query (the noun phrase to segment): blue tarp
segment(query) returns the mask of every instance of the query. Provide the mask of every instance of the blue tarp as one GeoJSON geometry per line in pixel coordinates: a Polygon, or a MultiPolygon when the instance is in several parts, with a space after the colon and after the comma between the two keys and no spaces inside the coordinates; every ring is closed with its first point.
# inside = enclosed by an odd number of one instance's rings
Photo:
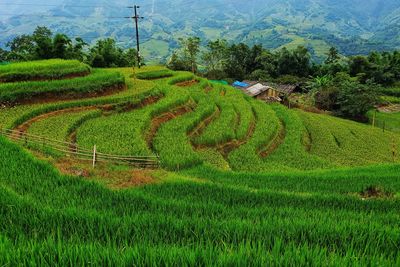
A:
{"type": "Polygon", "coordinates": [[[235,81],[233,84],[233,86],[237,87],[241,87],[244,88],[249,86],[249,84],[243,82],[235,81]]]}

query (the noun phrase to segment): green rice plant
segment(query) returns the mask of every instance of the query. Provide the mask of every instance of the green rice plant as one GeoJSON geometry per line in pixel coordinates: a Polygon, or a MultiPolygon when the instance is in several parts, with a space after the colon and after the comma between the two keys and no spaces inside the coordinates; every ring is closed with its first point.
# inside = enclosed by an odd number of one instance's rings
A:
{"type": "Polygon", "coordinates": [[[232,169],[238,171],[260,171],[265,169],[265,165],[260,156],[259,153],[263,148],[270,145],[273,140],[274,136],[276,136],[279,129],[279,121],[271,107],[262,102],[252,101],[252,106],[256,119],[256,126],[252,137],[244,144],[234,151],[228,156],[228,160],[232,169]]]}
{"type": "Polygon", "coordinates": [[[125,82],[124,76],[118,72],[111,72],[100,70],[96,70],[90,76],[64,80],[47,81],[35,82],[24,82],[0,84],[0,103],[16,103],[22,101],[31,101],[36,98],[41,97],[45,99],[50,96],[59,98],[59,99],[75,97],[81,96],[87,94],[101,93],[112,88],[121,88],[124,86],[125,82]]]}
{"type": "Polygon", "coordinates": [[[82,122],[93,118],[101,116],[101,111],[97,110],[87,110],[83,111],[64,113],[59,115],[53,116],[34,122],[28,129],[27,133],[55,140],[62,141],[70,141],[66,139],[82,122]]]}
{"type": "Polygon", "coordinates": [[[178,72],[178,75],[175,76],[169,79],[168,80],[168,85],[174,85],[181,82],[189,81],[194,79],[195,77],[192,73],[184,72],[178,72]]]}
{"type": "Polygon", "coordinates": [[[202,161],[200,156],[194,151],[187,134],[203,120],[214,112],[215,112],[215,104],[206,98],[202,98],[197,102],[197,106],[194,111],[181,116],[162,125],[162,126],[157,133],[154,139],[153,145],[160,157],[163,167],[174,170],[175,169],[181,169],[190,167],[201,163],[202,161]]]}
{"type": "Polygon", "coordinates": [[[304,139],[307,134],[306,129],[302,121],[297,114],[296,111],[290,110],[282,105],[274,104],[271,106],[280,120],[283,127],[282,130],[284,134],[284,138],[281,144],[269,155],[265,159],[266,166],[270,169],[290,168],[304,170],[325,168],[332,167],[330,163],[322,158],[311,154],[307,152],[304,142],[304,139]]]}
{"type": "Polygon", "coordinates": [[[215,101],[218,109],[218,117],[213,120],[204,130],[201,135],[194,138],[193,143],[197,145],[215,146],[222,143],[227,142],[236,138],[236,129],[238,122],[238,117],[233,105],[230,101],[227,101],[224,97],[220,96],[220,90],[215,89],[211,93],[209,97],[211,98],[210,101],[215,101]]]}
{"type": "Polygon", "coordinates": [[[236,138],[239,140],[243,140],[249,137],[250,129],[255,126],[255,120],[252,107],[250,103],[251,99],[245,95],[241,92],[230,89],[228,90],[226,95],[231,103],[233,103],[235,111],[238,115],[239,122],[237,126],[236,133],[236,138]]]}
{"type": "Polygon", "coordinates": [[[7,65],[0,66],[0,82],[15,82],[35,80],[54,80],[78,76],[83,76],[87,75],[91,72],[91,68],[87,65],[76,60],[70,60],[53,59],[47,60],[15,63],[7,65]]]}
{"type": "MultiPolygon", "coordinates": [[[[254,117],[251,106],[249,102],[250,98],[249,98],[241,92],[227,86],[211,85],[215,88],[208,93],[209,97],[215,101],[219,110],[219,116],[212,121],[205,129],[201,135],[194,138],[193,142],[198,145],[202,145],[213,146],[235,140],[241,140],[245,139],[254,123],[254,117]]],[[[208,86],[212,86],[209,84],[202,84],[203,87],[208,86]]]]}
{"type": "Polygon", "coordinates": [[[364,169],[308,172],[304,173],[270,174],[233,173],[217,171],[203,167],[184,173],[167,173],[169,182],[160,183],[127,190],[110,190],[91,181],[63,176],[49,165],[35,159],[21,149],[0,137],[0,263],[15,265],[84,265],[88,263],[99,265],[224,265],[264,266],[268,265],[299,266],[309,265],[326,266],[339,265],[343,266],[366,265],[391,266],[400,264],[398,245],[400,241],[399,229],[399,199],[364,200],[351,194],[364,188],[363,180],[378,181],[384,187],[399,192],[398,165],[373,167],[364,169]]]}
{"type": "Polygon", "coordinates": [[[134,110],[126,113],[115,114],[105,117],[100,117],[93,120],[86,121],[77,131],[77,141],[80,146],[89,147],[96,145],[101,152],[108,153],[126,155],[148,156],[153,154],[146,142],[145,137],[153,118],[178,106],[183,105],[188,102],[189,96],[185,90],[175,90],[173,91],[160,89],[160,93],[165,96],[156,103],[138,110],[134,110]]]}
{"type": "Polygon", "coordinates": [[[134,81],[128,78],[132,69],[122,68],[124,69],[116,69],[127,77],[127,83],[128,89],[110,96],[96,97],[78,100],[66,101],[56,101],[51,103],[39,104],[24,105],[0,108],[0,128],[13,128],[23,123],[28,120],[40,115],[50,112],[69,108],[113,104],[133,102],[132,105],[143,99],[154,95],[158,95],[159,91],[152,82],[137,80],[134,81]]]}
{"type": "Polygon", "coordinates": [[[396,104],[400,104],[400,97],[388,96],[382,96],[380,97],[382,102],[387,103],[396,104]]]}
{"type": "Polygon", "coordinates": [[[166,69],[164,70],[160,70],[144,72],[139,72],[141,73],[136,74],[136,78],[141,79],[147,80],[158,79],[164,78],[171,77],[174,75],[173,71],[171,71],[166,69]]]}
{"type": "Polygon", "coordinates": [[[211,148],[206,148],[202,149],[197,149],[196,151],[200,156],[205,166],[214,167],[220,170],[222,170],[226,171],[231,170],[229,164],[223,156],[218,150],[211,148]]]}
{"type": "Polygon", "coordinates": [[[381,93],[386,96],[399,97],[400,97],[400,87],[392,87],[388,88],[383,88],[381,89],[381,93]]]}
{"type": "Polygon", "coordinates": [[[396,192],[400,191],[400,181],[397,179],[400,168],[399,164],[395,164],[387,165],[382,164],[362,167],[351,167],[319,170],[301,171],[283,171],[279,169],[262,172],[229,172],[205,166],[200,166],[180,172],[184,175],[203,178],[216,183],[227,184],[236,188],[250,188],[254,190],[265,190],[277,192],[295,194],[299,196],[310,196],[314,194],[332,195],[354,195],[361,191],[370,185],[376,185],[385,188],[391,188],[396,192]]]}
{"type": "Polygon", "coordinates": [[[338,165],[343,166],[356,166],[380,163],[389,163],[394,161],[398,161],[399,141],[400,136],[390,131],[385,132],[381,129],[346,120],[323,115],[302,112],[298,112],[303,120],[311,136],[312,143],[310,152],[320,157],[325,158],[338,165]],[[395,157],[392,156],[395,151],[395,157]]]}

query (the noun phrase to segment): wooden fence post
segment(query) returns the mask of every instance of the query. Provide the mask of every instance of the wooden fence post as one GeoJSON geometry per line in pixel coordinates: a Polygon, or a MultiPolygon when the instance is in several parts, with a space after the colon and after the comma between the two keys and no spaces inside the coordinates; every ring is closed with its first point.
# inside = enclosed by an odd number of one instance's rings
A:
{"type": "Polygon", "coordinates": [[[93,154],[93,168],[95,168],[96,158],[96,145],[94,145],[93,154]]]}
{"type": "Polygon", "coordinates": [[[392,150],[393,162],[396,162],[396,151],[397,153],[396,143],[394,138],[393,136],[392,143],[392,150]]]}
{"type": "Polygon", "coordinates": [[[373,117],[372,126],[375,127],[376,115],[377,112],[375,108],[375,111],[373,117]]]}

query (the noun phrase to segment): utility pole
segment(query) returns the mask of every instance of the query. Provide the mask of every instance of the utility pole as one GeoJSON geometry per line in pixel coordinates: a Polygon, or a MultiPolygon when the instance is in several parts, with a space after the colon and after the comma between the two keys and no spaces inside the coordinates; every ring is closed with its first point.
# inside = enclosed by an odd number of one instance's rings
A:
{"type": "MultiPolygon", "coordinates": [[[[140,69],[141,65],[140,47],[140,40],[138,24],[139,19],[143,19],[145,17],[140,17],[138,14],[138,9],[141,7],[139,6],[135,5],[132,7],[127,7],[132,9],[134,9],[134,17],[130,17],[134,19],[135,23],[136,34],[137,52],[137,58],[138,66],[140,69]]],[[[130,18],[129,16],[128,18],[130,18]]]]}

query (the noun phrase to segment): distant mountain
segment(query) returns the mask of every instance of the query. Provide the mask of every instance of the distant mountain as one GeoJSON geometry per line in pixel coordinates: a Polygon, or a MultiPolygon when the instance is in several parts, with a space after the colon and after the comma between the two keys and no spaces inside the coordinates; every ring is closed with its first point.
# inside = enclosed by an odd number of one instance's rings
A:
{"type": "MultiPolygon", "coordinates": [[[[250,45],[259,43],[270,49],[275,49],[283,46],[292,47],[303,45],[309,48],[315,59],[322,60],[331,45],[337,46],[342,53],[347,55],[362,54],[372,50],[387,50],[400,49],[400,0],[251,0],[247,1],[237,0],[150,0],[143,3],[140,10],[145,19],[140,22],[143,53],[146,58],[155,61],[165,60],[176,46],[179,37],[190,35],[200,36],[204,41],[212,39],[221,38],[236,42],[244,42],[250,45]]],[[[122,0],[61,0],[49,2],[40,0],[33,5],[17,5],[23,1],[13,1],[14,5],[7,6],[7,13],[25,15],[19,16],[3,16],[0,25],[0,42],[2,46],[15,35],[32,32],[37,25],[46,25],[55,32],[63,32],[73,36],[81,36],[88,42],[93,42],[98,38],[115,37],[121,45],[127,47],[134,45],[134,30],[132,20],[124,18],[131,15],[132,9],[125,8],[133,2],[122,0]]]]}

